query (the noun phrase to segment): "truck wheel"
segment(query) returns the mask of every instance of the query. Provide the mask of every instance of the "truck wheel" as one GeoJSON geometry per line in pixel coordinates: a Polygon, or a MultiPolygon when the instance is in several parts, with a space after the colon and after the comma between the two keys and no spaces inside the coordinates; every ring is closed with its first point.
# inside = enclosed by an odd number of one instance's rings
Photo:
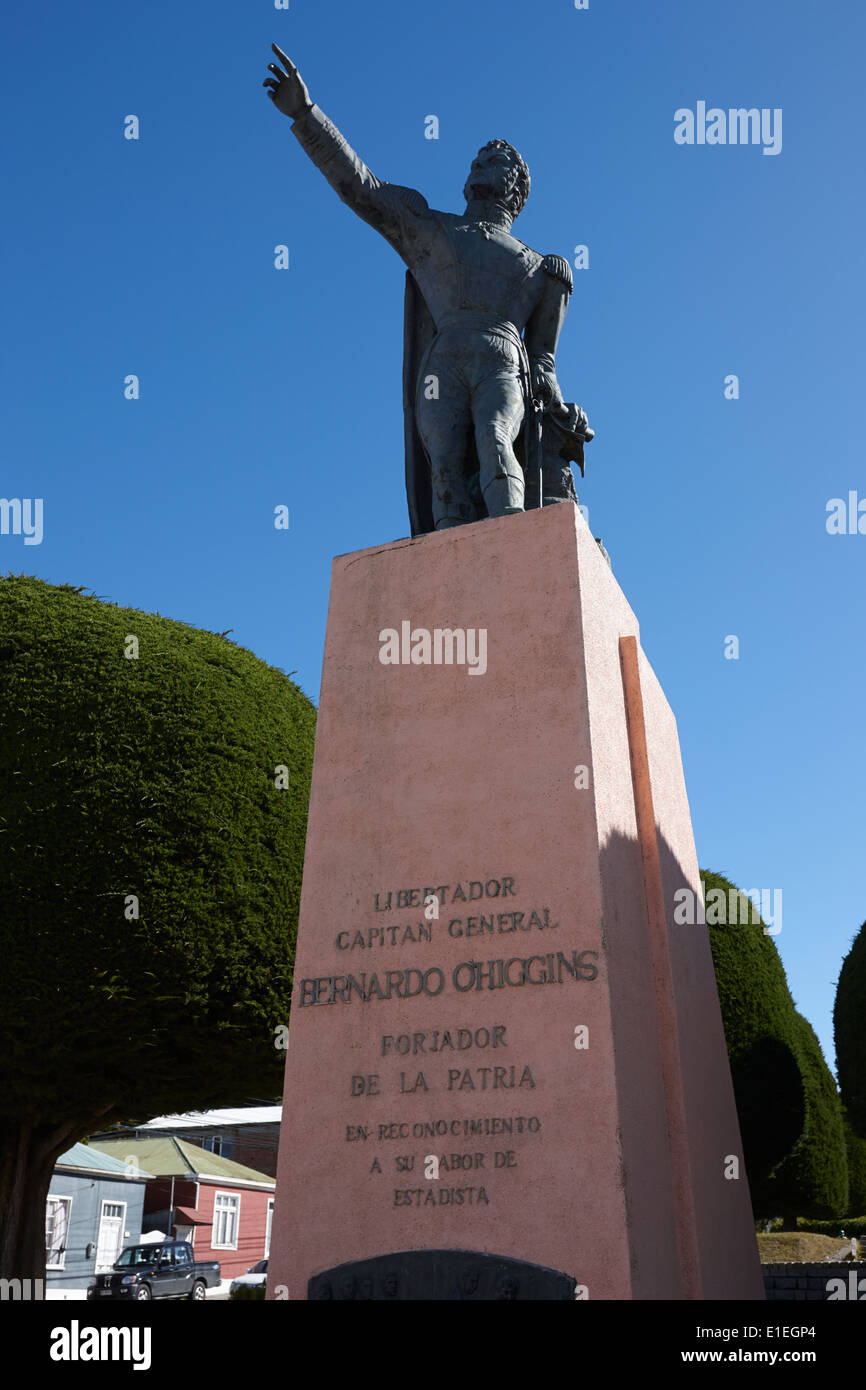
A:
{"type": "Polygon", "coordinates": [[[150,1287],[144,1284],[136,1290],[135,1301],[148,1301],[152,1298],[150,1287]]]}
{"type": "Polygon", "coordinates": [[[198,1280],[193,1286],[188,1296],[190,1300],[197,1301],[203,1301],[205,1298],[205,1284],[198,1280]]]}

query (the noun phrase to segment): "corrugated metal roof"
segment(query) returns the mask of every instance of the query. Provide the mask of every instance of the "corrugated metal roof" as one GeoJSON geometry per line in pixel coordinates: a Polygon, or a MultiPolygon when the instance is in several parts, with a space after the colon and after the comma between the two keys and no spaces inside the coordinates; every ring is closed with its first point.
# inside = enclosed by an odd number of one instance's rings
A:
{"type": "Polygon", "coordinates": [[[133,1156],[142,1167],[147,1167],[152,1175],[160,1177],[178,1176],[250,1183],[275,1188],[275,1180],[263,1173],[207,1151],[198,1145],[172,1137],[128,1138],[116,1140],[100,1140],[94,1147],[111,1156],[122,1154],[126,1157],[133,1156]]]}
{"type": "Polygon", "coordinates": [[[151,1178],[156,1175],[140,1166],[137,1171],[132,1171],[125,1157],[121,1159],[104,1152],[95,1146],[89,1146],[79,1142],[60,1156],[55,1164],[55,1168],[76,1168],[116,1176],[120,1175],[134,1180],[151,1178]]]}
{"type": "Polygon", "coordinates": [[[138,1125],[137,1129],[168,1130],[197,1127],[209,1128],[230,1125],[261,1124],[265,1123],[280,1124],[282,1112],[281,1105],[218,1109],[205,1112],[195,1112],[157,1117],[138,1125]]]}

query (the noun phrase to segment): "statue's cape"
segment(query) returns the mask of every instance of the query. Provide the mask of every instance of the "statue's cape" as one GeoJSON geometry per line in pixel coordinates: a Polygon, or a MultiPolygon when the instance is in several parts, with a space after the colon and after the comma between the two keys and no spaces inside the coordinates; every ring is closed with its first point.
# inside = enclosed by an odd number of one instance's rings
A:
{"type": "Polygon", "coordinates": [[[432,532],[434,528],[429,460],[417,429],[416,403],[420,369],[424,358],[436,334],[435,324],[412,272],[407,270],[404,303],[403,406],[404,414],[406,491],[412,537],[432,532]]]}

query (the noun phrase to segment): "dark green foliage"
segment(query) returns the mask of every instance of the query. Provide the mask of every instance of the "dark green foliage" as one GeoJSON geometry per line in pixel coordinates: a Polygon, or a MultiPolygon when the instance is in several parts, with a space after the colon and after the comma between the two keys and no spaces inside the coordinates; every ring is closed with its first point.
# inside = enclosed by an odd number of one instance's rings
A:
{"type": "Polygon", "coordinates": [[[746,1165],[753,1188],[753,1203],[765,1190],[765,1184],[776,1163],[782,1160],[800,1136],[805,1118],[805,1091],[797,1058],[788,1044],[771,1036],[756,1041],[748,1052],[731,1061],[731,1071],[738,1111],[746,1165]]]}
{"type": "MultiPolygon", "coordinates": [[[[849,1210],[866,1212],[866,923],[856,935],[840,970],[834,1009],[834,1034],[840,1090],[845,1114],[845,1132],[849,1177],[849,1210]]],[[[852,1229],[849,1234],[866,1234],[852,1229]]]]}
{"type": "Polygon", "coordinates": [[[266,1287],[264,1283],[259,1285],[241,1285],[230,1291],[229,1298],[230,1301],[265,1301],[266,1293],[266,1287]]]}
{"type": "Polygon", "coordinates": [[[797,1215],[832,1218],[847,1209],[847,1167],[841,1103],[836,1085],[810,1024],[796,1011],[776,945],[757,915],[738,913],[739,922],[733,925],[730,894],[740,892],[725,876],[702,870],[708,907],[712,889],[724,891],[728,905],[728,924],[708,927],[753,1206],[756,1218],[785,1214],[789,1224],[797,1215]]]}
{"type": "Polygon", "coordinates": [[[850,1211],[859,1212],[866,1212],[866,1139],[855,1133],[846,1118],[845,1131],[849,1181],[849,1197],[848,1206],[850,1211]]]}
{"type": "Polygon", "coordinates": [[[800,1218],[797,1222],[797,1229],[813,1233],[834,1236],[839,1236],[841,1231],[845,1231],[843,1239],[848,1239],[855,1236],[859,1239],[866,1237],[866,1216],[858,1217],[844,1217],[835,1219],[831,1221],[823,1221],[806,1218],[800,1218]]]}
{"type": "Polygon", "coordinates": [[[723,892],[728,906],[727,925],[708,926],[709,937],[743,1142],[745,1162],[756,1215],[775,1213],[764,1201],[767,1180],[775,1164],[783,1159],[802,1133],[806,1112],[804,1089],[794,1045],[794,1007],[781,958],[772,937],[764,933],[764,926],[749,904],[746,912],[739,905],[740,890],[721,874],[701,870],[707,902],[713,889],[723,892]],[[737,895],[736,924],[734,918],[732,893],[737,895]]]}
{"type": "Polygon", "coordinates": [[[315,708],[287,677],[228,640],[161,617],[123,608],[29,577],[0,578],[0,952],[0,1037],[5,1073],[0,1112],[5,1121],[102,1115],[102,1123],[279,1094],[284,1054],[273,1048],[274,1027],[287,1021],[314,737],[315,708]],[[274,788],[276,765],[289,767],[289,791],[274,788]],[[127,894],[140,899],[139,920],[125,917],[127,894]],[[138,659],[125,658],[128,635],[138,637],[138,659]]]}
{"type": "Polygon", "coordinates": [[[834,1033],[839,1084],[848,1119],[856,1135],[866,1140],[866,923],[857,934],[840,970],[834,1010],[834,1033]]]}
{"type": "Polygon", "coordinates": [[[806,1098],[806,1116],[803,1131],[790,1153],[774,1171],[766,1187],[771,1209],[794,1218],[798,1216],[831,1219],[849,1211],[847,1158],[842,1107],[835,1081],[826,1063],[817,1037],[808,1021],[800,1013],[795,1013],[795,1046],[801,1068],[806,1098]]]}

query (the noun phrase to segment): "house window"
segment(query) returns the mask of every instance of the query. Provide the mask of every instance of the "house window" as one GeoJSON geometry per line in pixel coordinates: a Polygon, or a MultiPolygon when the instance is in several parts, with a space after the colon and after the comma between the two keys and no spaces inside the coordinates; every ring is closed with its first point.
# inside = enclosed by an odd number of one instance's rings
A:
{"type": "Polygon", "coordinates": [[[222,1155],[222,1147],[223,1143],[222,1136],[216,1135],[205,1140],[203,1144],[204,1149],[218,1156],[222,1155]]]}
{"type": "Polygon", "coordinates": [[[45,1232],[46,1268],[60,1270],[64,1268],[66,1248],[72,1199],[68,1197],[51,1195],[47,1199],[45,1232]]]}
{"type": "Polygon", "coordinates": [[[239,1195],[222,1192],[217,1192],[215,1196],[214,1207],[212,1249],[237,1249],[240,1199],[239,1195]]]}
{"type": "Polygon", "coordinates": [[[123,1234],[127,1203],[102,1200],[100,1222],[98,1232],[95,1272],[110,1271],[123,1247],[123,1234]]]}
{"type": "Polygon", "coordinates": [[[266,1224],[266,1231],[264,1253],[266,1259],[269,1255],[274,1207],[274,1198],[268,1200],[266,1224]]]}

